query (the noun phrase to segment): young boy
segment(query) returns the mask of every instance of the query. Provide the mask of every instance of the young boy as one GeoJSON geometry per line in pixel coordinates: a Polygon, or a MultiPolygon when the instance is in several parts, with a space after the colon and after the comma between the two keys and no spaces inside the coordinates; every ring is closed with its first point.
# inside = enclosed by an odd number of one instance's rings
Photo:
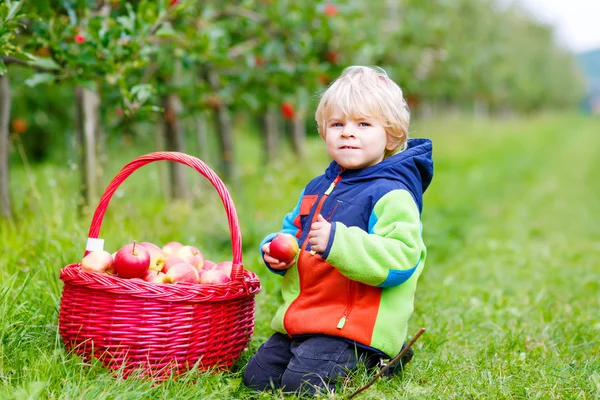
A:
{"type": "Polygon", "coordinates": [[[382,69],[366,67],[349,67],[322,95],[316,114],[319,134],[325,141],[328,152],[333,160],[323,175],[314,179],[305,187],[295,208],[284,218],[282,232],[293,234],[298,240],[300,250],[296,259],[287,264],[270,256],[269,245],[275,234],[268,235],[261,245],[264,260],[270,270],[282,276],[282,303],[270,325],[276,331],[258,350],[247,366],[244,376],[245,385],[258,390],[283,388],[290,392],[305,391],[313,393],[320,388],[334,389],[337,380],[362,361],[371,367],[398,354],[407,336],[407,324],[412,312],[417,280],[423,269],[426,255],[421,226],[422,195],[433,177],[432,144],[428,139],[408,139],[409,112],[401,89],[382,69]]]}

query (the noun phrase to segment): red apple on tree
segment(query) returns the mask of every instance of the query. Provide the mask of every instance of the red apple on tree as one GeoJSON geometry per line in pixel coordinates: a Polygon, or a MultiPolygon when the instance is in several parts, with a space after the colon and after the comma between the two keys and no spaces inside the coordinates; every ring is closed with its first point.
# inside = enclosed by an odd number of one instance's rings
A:
{"type": "Polygon", "coordinates": [[[195,283],[199,283],[199,274],[196,268],[192,265],[188,263],[180,263],[171,267],[166,274],[165,279],[165,283],[176,283],[180,282],[195,283]]]}
{"type": "Polygon", "coordinates": [[[166,257],[173,255],[175,255],[179,249],[184,246],[182,244],[178,242],[173,241],[164,245],[162,249],[165,256],[166,257]]]}
{"type": "Polygon", "coordinates": [[[113,264],[113,260],[111,254],[106,251],[92,251],[83,258],[81,262],[81,269],[86,271],[102,273],[107,272],[111,269],[113,264]]]}
{"type": "Polygon", "coordinates": [[[139,244],[144,247],[150,253],[151,259],[150,268],[151,270],[160,271],[162,270],[165,262],[165,257],[163,252],[161,248],[155,244],[148,242],[143,242],[139,244]]]}
{"type": "Polygon", "coordinates": [[[149,252],[142,246],[134,242],[133,244],[128,244],[122,247],[116,252],[114,263],[118,276],[125,278],[140,278],[144,276],[150,267],[151,257],[149,252]]]}
{"type": "Polygon", "coordinates": [[[284,233],[278,233],[275,237],[270,243],[269,248],[269,255],[278,260],[287,264],[288,263],[294,260],[297,253],[299,249],[298,243],[296,238],[290,234],[284,233]]]}

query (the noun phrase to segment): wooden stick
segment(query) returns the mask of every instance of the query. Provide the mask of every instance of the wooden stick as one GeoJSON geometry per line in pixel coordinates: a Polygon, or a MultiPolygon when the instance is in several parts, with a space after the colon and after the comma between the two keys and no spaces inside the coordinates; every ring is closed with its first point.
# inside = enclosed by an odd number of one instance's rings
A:
{"type": "Polygon", "coordinates": [[[400,353],[395,357],[383,368],[379,372],[368,384],[360,388],[350,395],[348,399],[352,399],[353,397],[369,388],[379,378],[388,370],[400,360],[416,341],[425,331],[425,328],[420,328],[416,335],[410,340],[406,347],[404,347],[400,353]]]}

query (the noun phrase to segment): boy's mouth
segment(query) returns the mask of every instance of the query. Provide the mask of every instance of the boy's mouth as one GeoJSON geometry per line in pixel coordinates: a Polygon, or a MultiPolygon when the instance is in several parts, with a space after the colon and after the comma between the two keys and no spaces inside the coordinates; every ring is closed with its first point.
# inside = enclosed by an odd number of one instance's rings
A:
{"type": "Polygon", "coordinates": [[[358,147],[350,146],[341,146],[340,149],[358,149],[358,147]]]}

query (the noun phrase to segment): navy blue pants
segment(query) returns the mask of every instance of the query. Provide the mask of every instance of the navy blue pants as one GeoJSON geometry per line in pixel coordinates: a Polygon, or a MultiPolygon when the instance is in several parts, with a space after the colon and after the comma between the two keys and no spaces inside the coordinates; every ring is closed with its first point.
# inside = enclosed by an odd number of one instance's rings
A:
{"type": "Polygon", "coordinates": [[[371,367],[378,365],[381,356],[368,350],[358,348],[350,343],[336,338],[321,336],[313,336],[304,338],[292,339],[280,333],[275,333],[259,348],[257,352],[249,362],[244,374],[244,381],[245,385],[258,391],[282,389],[287,392],[314,393],[320,388],[334,389],[336,383],[339,379],[347,376],[348,372],[362,362],[371,367]]]}

